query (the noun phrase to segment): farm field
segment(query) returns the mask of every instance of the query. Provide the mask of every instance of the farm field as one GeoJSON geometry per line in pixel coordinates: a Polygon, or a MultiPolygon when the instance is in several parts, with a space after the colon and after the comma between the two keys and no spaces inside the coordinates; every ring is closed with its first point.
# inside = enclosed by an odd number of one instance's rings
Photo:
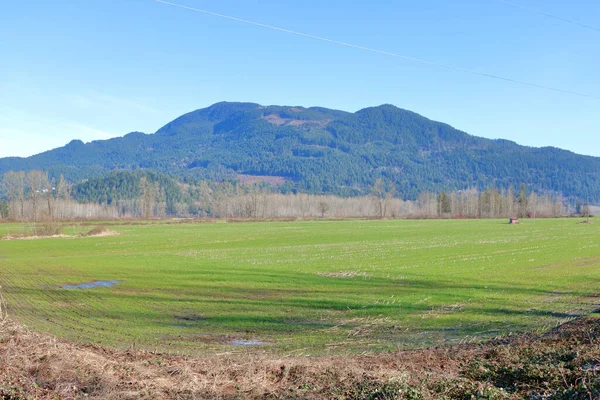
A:
{"type": "MultiPolygon", "coordinates": [[[[395,350],[486,339],[511,332],[542,331],[600,308],[600,224],[581,225],[574,219],[551,220],[523,221],[521,225],[509,226],[505,220],[467,220],[313,221],[245,223],[115,224],[107,227],[121,234],[117,236],[0,241],[0,286],[8,305],[8,315],[32,329],[84,343],[89,342],[119,348],[137,347],[189,354],[206,353],[267,352],[290,355],[347,354],[395,350]],[[76,286],[102,280],[101,287],[76,286]]],[[[19,230],[19,224],[0,224],[0,236],[19,230]]],[[[76,233],[86,230],[81,227],[67,227],[76,233]]]]}

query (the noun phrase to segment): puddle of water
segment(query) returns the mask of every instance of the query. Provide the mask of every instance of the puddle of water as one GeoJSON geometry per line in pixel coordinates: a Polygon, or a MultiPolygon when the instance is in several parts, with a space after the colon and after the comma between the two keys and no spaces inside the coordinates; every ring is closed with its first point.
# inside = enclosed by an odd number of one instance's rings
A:
{"type": "Polygon", "coordinates": [[[264,342],[253,340],[235,340],[231,343],[234,345],[245,346],[253,346],[262,345],[263,343],[264,342]]]}
{"type": "Polygon", "coordinates": [[[193,322],[197,322],[202,321],[204,320],[203,316],[195,314],[182,314],[178,315],[175,315],[175,319],[180,321],[193,322]]]}
{"type": "Polygon", "coordinates": [[[96,281],[83,283],[76,285],[66,285],[61,287],[61,288],[66,289],[90,289],[102,287],[111,287],[121,283],[121,281],[113,280],[111,281],[96,281]]]}

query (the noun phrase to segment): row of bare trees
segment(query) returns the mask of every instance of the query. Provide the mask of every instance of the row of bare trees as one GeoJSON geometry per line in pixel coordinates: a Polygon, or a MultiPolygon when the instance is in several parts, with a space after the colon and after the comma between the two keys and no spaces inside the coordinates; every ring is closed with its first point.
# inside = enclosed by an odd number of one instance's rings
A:
{"type": "Polygon", "coordinates": [[[83,204],[71,199],[69,186],[62,176],[57,179],[51,179],[46,172],[35,170],[29,172],[19,171],[10,171],[4,175],[3,180],[4,189],[7,199],[5,206],[4,217],[30,223],[34,232],[38,222],[71,219],[113,219],[119,216],[117,208],[93,203],[83,204]]]}
{"type": "Polygon", "coordinates": [[[526,187],[522,186],[516,196],[511,186],[506,190],[500,190],[496,188],[489,188],[482,191],[471,189],[449,193],[443,192],[438,194],[434,193],[424,193],[419,196],[420,216],[425,218],[446,217],[489,218],[514,217],[522,218],[533,217],[560,217],[568,212],[563,197],[558,195],[540,194],[533,192],[528,193],[526,187]]]}
{"type": "Polygon", "coordinates": [[[195,200],[168,205],[157,184],[142,176],[140,183],[140,196],[134,199],[122,200],[110,205],[103,205],[95,203],[79,203],[71,198],[69,186],[63,178],[50,179],[46,173],[39,171],[22,172],[8,172],[3,179],[4,191],[8,200],[4,205],[0,204],[0,217],[35,223],[42,221],[77,219],[158,218],[170,216],[187,217],[236,218],[324,217],[343,218],[353,217],[382,218],[392,217],[415,218],[449,218],[556,217],[566,214],[564,199],[559,196],[543,195],[530,191],[523,185],[516,194],[512,188],[503,190],[492,187],[481,191],[474,189],[437,193],[423,192],[417,200],[403,200],[396,197],[396,189],[393,183],[379,179],[373,183],[370,196],[346,198],[328,195],[290,194],[274,193],[270,188],[257,185],[225,185],[218,187],[204,182],[187,190],[195,190],[195,200]]]}
{"type": "MultiPolygon", "coordinates": [[[[482,191],[471,189],[446,193],[424,193],[416,200],[403,200],[396,197],[396,190],[394,184],[377,179],[371,190],[371,195],[367,196],[346,198],[326,195],[292,194],[280,194],[255,185],[235,190],[215,190],[204,184],[200,198],[196,205],[199,210],[204,210],[201,215],[218,218],[266,218],[289,217],[331,217],[338,218],[357,217],[380,218],[392,217],[415,218],[493,218],[536,216],[541,217],[558,217],[567,213],[562,196],[541,195],[528,191],[523,185],[516,195],[512,188],[503,191],[493,187],[482,191]]],[[[179,215],[186,215],[186,208],[183,204],[177,206],[179,215]]]]}
{"type": "Polygon", "coordinates": [[[537,217],[560,217],[567,212],[561,196],[539,195],[533,192],[516,198],[510,189],[502,192],[496,189],[487,189],[483,192],[473,189],[447,193],[424,193],[415,201],[394,198],[393,186],[376,184],[372,195],[368,196],[345,198],[334,196],[299,194],[278,194],[256,191],[240,196],[231,196],[214,203],[211,208],[213,217],[275,218],[280,217],[333,217],[338,218],[357,217],[380,218],[480,218],[537,217]]]}

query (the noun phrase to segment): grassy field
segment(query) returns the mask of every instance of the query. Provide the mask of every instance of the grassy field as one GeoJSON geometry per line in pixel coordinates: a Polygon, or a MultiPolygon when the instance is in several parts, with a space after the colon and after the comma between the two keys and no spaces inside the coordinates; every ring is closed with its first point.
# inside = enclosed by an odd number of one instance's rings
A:
{"type": "MultiPolygon", "coordinates": [[[[362,221],[302,221],[298,222],[110,225],[121,236],[0,241],[0,284],[12,317],[36,330],[74,340],[124,348],[132,346],[186,353],[213,352],[269,352],[292,355],[337,354],[383,351],[484,339],[507,333],[542,330],[599,308],[600,298],[600,224],[581,225],[573,219],[528,221],[513,227],[500,220],[362,221]],[[87,289],[66,289],[62,286],[98,281],[121,281],[116,286],[87,289]]],[[[0,236],[19,231],[20,225],[0,224],[0,236]]],[[[65,234],[84,232],[84,227],[69,227],[65,234]]]]}

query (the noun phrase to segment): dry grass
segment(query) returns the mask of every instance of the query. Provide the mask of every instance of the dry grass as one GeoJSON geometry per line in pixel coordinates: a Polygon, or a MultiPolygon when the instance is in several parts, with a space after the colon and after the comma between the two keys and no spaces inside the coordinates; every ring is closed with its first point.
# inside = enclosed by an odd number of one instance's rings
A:
{"type": "Polygon", "coordinates": [[[112,236],[116,236],[120,235],[120,233],[116,231],[110,230],[103,226],[97,226],[88,232],[81,235],[81,236],[86,237],[95,237],[112,236]]]}
{"type": "Polygon", "coordinates": [[[12,393],[24,397],[28,395],[38,398],[75,398],[85,395],[91,398],[137,399],[176,398],[211,398],[215,399],[242,398],[282,398],[294,388],[304,396],[311,398],[330,398],[331,392],[328,387],[339,387],[361,381],[370,381],[374,382],[405,378],[404,372],[427,369],[448,374],[458,371],[456,359],[452,359],[449,351],[429,351],[397,355],[344,358],[309,358],[273,359],[262,356],[230,356],[199,358],[184,358],[131,350],[127,352],[117,352],[95,346],[82,346],[58,340],[31,332],[9,320],[1,325],[0,350],[0,394],[12,393]],[[438,359],[448,359],[441,366],[438,359]]]}
{"type": "Polygon", "coordinates": [[[31,240],[53,238],[65,238],[88,237],[118,236],[120,233],[116,231],[107,229],[103,226],[97,226],[88,232],[78,235],[67,235],[60,233],[59,234],[60,230],[44,231],[40,231],[36,234],[19,234],[15,235],[11,234],[0,238],[0,240],[31,240]]]}
{"type": "MultiPolygon", "coordinates": [[[[305,358],[275,358],[264,355],[213,356],[189,358],[131,350],[122,352],[91,345],[78,345],[32,332],[10,320],[0,323],[0,399],[69,399],[82,398],[122,399],[315,399],[451,399],[458,398],[505,399],[528,398],[554,390],[563,390],[567,397],[542,397],[546,398],[593,399],[600,395],[600,377],[597,370],[600,365],[599,337],[600,319],[587,318],[567,324],[544,335],[507,338],[482,345],[470,345],[360,356],[305,358]],[[515,374],[514,382],[506,380],[507,363],[515,371],[528,370],[528,353],[535,355],[556,353],[561,360],[561,381],[553,382],[554,375],[548,372],[544,376],[536,371],[537,386],[528,381],[521,385],[531,374],[515,374]],[[572,358],[581,361],[570,371],[563,359],[565,354],[572,354],[572,358]],[[557,387],[545,387],[544,379],[557,387]],[[503,381],[508,391],[497,388],[503,381]],[[587,379],[585,388],[581,387],[582,379],[587,379]]],[[[544,364],[552,363],[553,357],[544,364]]]]}
{"type": "Polygon", "coordinates": [[[60,234],[43,236],[44,235],[28,235],[22,234],[14,235],[10,234],[12,235],[7,235],[1,238],[0,239],[1,240],[9,241],[10,240],[34,240],[38,239],[55,238],[67,238],[72,237],[72,236],[60,234]]]}

